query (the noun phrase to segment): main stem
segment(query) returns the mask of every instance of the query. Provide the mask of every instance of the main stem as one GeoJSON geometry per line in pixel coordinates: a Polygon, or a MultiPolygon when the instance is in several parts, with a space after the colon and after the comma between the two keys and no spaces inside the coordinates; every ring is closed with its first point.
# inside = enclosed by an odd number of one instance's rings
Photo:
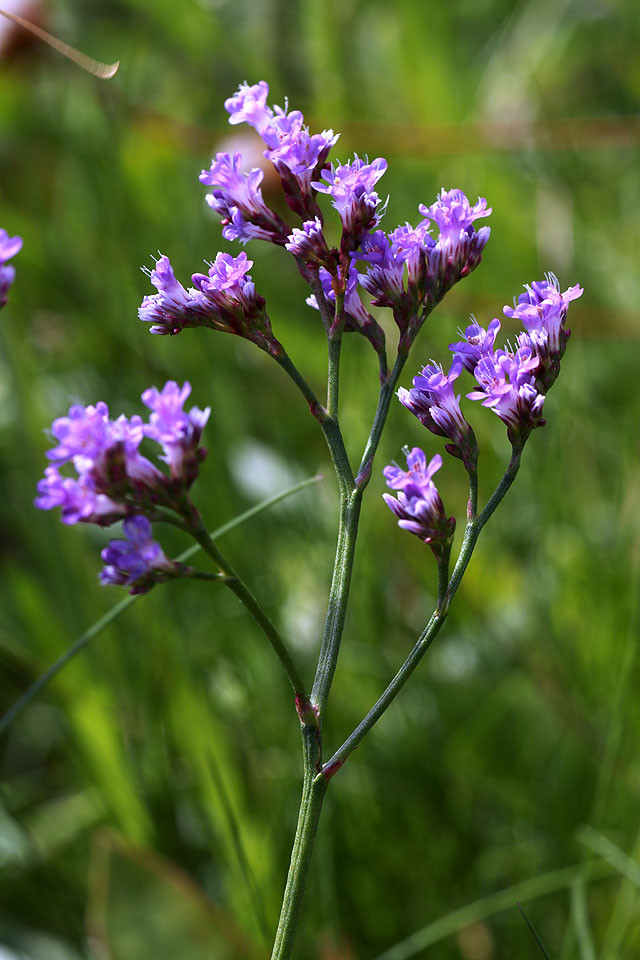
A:
{"type": "Polygon", "coordinates": [[[288,960],[292,952],[320,815],[328,781],[321,777],[317,779],[317,775],[321,762],[321,749],[318,729],[308,725],[302,728],[304,774],[302,794],[295,837],[279,921],[272,953],[272,960],[288,960]]]}
{"type": "Polygon", "coordinates": [[[357,475],[354,479],[340,431],[338,417],[338,395],[340,343],[339,334],[333,337],[329,334],[329,363],[327,416],[318,416],[333,460],[340,491],[340,517],[337,546],[326,621],[316,674],[311,694],[311,703],[316,714],[317,725],[304,724],[302,729],[304,768],[303,790],[287,882],[271,960],[288,960],[291,956],[311,858],[323,802],[329,778],[323,774],[321,736],[322,722],[337,663],[347,608],[363,492],[370,478],[373,461],[387,416],[394,388],[406,361],[406,353],[399,354],[391,374],[381,386],[378,404],[372,427],[357,475]]]}

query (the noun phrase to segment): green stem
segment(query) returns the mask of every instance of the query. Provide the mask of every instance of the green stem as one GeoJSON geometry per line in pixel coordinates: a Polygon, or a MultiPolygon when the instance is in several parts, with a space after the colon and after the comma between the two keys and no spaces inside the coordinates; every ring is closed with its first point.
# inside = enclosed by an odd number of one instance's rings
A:
{"type": "MultiPolygon", "coordinates": [[[[439,584],[437,608],[408,656],[381,696],[360,723],[326,764],[316,778],[329,780],[338,770],[393,701],[416,668],[438,634],[446,619],[450,603],[458,588],[473,553],[480,531],[495,510],[513,482],[519,469],[521,450],[514,450],[511,460],[503,477],[481,514],[467,523],[462,545],[452,576],[446,589],[443,582],[443,563],[439,560],[439,584]]],[[[474,501],[477,494],[477,479],[472,475],[470,479],[470,501],[474,501]]]]}
{"type": "Polygon", "coordinates": [[[201,523],[190,531],[205,552],[210,556],[226,577],[225,582],[255,620],[262,630],[282,664],[296,696],[296,701],[299,711],[309,705],[303,678],[289,651],[272,622],[255,597],[211,539],[205,527],[201,523]]]}
{"type": "Polygon", "coordinates": [[[330,591],[326,621],[316,674],[311,694],[311,700],[321,720],[324,712],[336,667],[346,615],[362,497],[361,491],[354,489],[350,495],[341,499],[340,519],[336,555],[330,591]]]}
{"type": "Polygon", "coordinates": [[[323,778],[317,779],[316,775],[320,762],[320,743],[317,729],[305,725],[302,730],[303,746],[304,781],[297,826],[280,916],[272,953],[271,960],[288,960],[292,952],[320,815],[327,784],[323,778]]]}
{"type": "MultiPolygon", "coordinates": [[[[286,353],[275,358],[283,369],[296,385],[307,401],[311,412],[320,423],[336,472],[342,490],[353,487],[354,481],[352,469],[349,460],[336,413],[331,413],[319,401],[310,387],[286,353]]],[[[333,341],[329,340],[329,383],[328,392],[330,405],[337,410],[340,338],[333,341]]]]}
{"type": "Polygon", "coordinates": [[[327,406],[330,416],[335,419],[338,415],[339,383],[339,367],[342,339],[342,334],[334,337],[330,337],[328,341],[328,373],[327,406]]]}
{"type": "Polygon", "coordinates": [[[378,403],[371,430],[359,468],[356,481],[359,488],[363,489],[368,484],[371,474],[374,457],[380,440],[396,385],[407,359],[407,353],[399,353],[393,368],[389,376],[380,388],[378,403]]]}
{"type": "MultiPolygon", "coordinates": [[[[490,518],[514,481],[520,466],[522,451],[522,447],[514,449],[508,466],[499,484],[480,514],[469,520],[466,526],[462,546],[449,584],[448,595],[448,601],[450,602],[458,588],[470,560],[479,535],[483,527],[490,518]]],[[[470,476],[470,504],[477,496],[477,480],[470,476]]]]}

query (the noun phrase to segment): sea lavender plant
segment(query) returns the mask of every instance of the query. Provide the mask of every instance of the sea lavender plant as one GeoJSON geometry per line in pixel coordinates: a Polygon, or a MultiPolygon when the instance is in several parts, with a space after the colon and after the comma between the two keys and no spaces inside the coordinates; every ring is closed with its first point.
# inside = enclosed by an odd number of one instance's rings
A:
{"type": "MultiPolygon", "coordinates": [[[[326,619],[314,680],[309,688],[285,642],[254,595],[209,536],[191,492],[206,452],[200,443],[210,410],[183,409],[191,388],[173,381],[145,390],[141,399],[150,412],[147,422],[140,416],[111,418],[106,404],[76,405],[52,424],[54,443],[35,504],[44,509],[60,507],[62,522],[110,525],[123,520],[125,540],[113,539],[104,550],[100,583],[126,586],[133,593],[147,592],[156,584],[188,577],[217,580],[235,592],[271,644],[290,681],[302,735],[302,796],[294,844],[272,956],[280,960],[291,955],[323,800],[332,779],[399,692],[443,626],[482,529],[516,479],[526,441],[541,425],[546,394],[556,380],[569,335],[565,322],[569,303],[583,293],[578,285],[562,293],[554,275],[528,285],[513,308],[505,307],[504,314],[524,325],[513,346],[495,347],[501,321],[492,319],[485,329],[474,318],[459,342],[449,345],[454,358],[447,373],[441,361],[426,362],[409,387],[397,389],[398,400],[428,429],[423,442],[431,451],[405,448],[407,469],[389,464],[382,473],[391,492],[383,495],[400,528],[420,538],[436,557],[438,602],[411,652],[367,715],[328,759],[322,736],[344,628],[361,507],[388,412],[412,348],[424,323],[449,289],[479,266],[491,228],[474,224],[492,213],[483,197],[472,205],[461,190],[442,190],[432,203],[418,205],[423,219],[415,226],[405,223],[386,233],[380,226],[386,207],[376,189],[388,165],[383,158],[328,162],[338,138],[331,130],[311,134],[300,111],[268,106],[268,85],[263,82],[243,85],[225,104],[231,124],[249,123],[264,140],[264,155],[275,166],[292,219],[286,220],[268,206],[261,192],[262,170],[245,170],[241,154],[218,153],[199,179],[212,189],[206,200],[221,220],[223,236],[230,241],[266,241],[287,250],[310,291],[307,301],[319,314],[328,340],[327,402],[321,401],[273,332],[265,301],[256,291],[246,253],[218,253],[206,274],[194,273],[190,289],[178,282],[168,257],[162,255],[148,274],[158,293],[144,297],[139,313],[152,334],[174,335],[195,327],[234,334],[256,344],[277,362],[301,392],[325,437],[339,487],[339,530],[326,619]],[[379,399],[367,442],[357,464],[348,456],[339,416],[340,353],[346,332],[361,333],[375,349],[379,359],[379,399]],[[465,377],[469,378],[466,398],[492,410],[505,424],[511,454],[504,476],[481,510],[478,503],[478,444],[457,390],[465,377]],[[461,463],[470,481],[464,532],[453,570],[450,565],[456,522],[446,511],[433,477],[444,466],[434,438],[445,439],[444,451],[461,463]],[[153,535],[162,523],[170,523],[194,538],[215,563],[216,574],[170,561],[153,535]],[[399,332],[393,365],[389,369],[386,338],[379,320],[383,309],[390,310],[399,332]],[[324,232],[323,193],[338,213],[340,240],[333,246],[324,232]],[[155,462],[140,451],[144,442],[162,450],[155,462]]],[[[7,259],[20,249],[2,233],[0,251],[7,259]]]]}

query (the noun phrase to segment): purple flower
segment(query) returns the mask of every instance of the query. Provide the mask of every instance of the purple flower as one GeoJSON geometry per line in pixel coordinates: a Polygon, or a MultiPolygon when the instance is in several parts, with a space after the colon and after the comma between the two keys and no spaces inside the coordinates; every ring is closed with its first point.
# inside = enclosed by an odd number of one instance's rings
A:
{"type": "Polygon", "coordinates": [[[224,107],[230,115],[229,123],[233,125],[241,123],[246,123],[255,128],[259,133],[273,121],[273,111],[265,104],[269,91],[268,83],[261,81],[251,87],[245,82],[240,85],[235,95],[225,101],[224,107]]]}
{"type": "Polygon", "coordinates": [[[464,461],[469,469],[477,463],[478,449],[473,431],[461,412],[460,405],[460,395],[455,393],[453,384],[463,369],[462,361],[454,360],[449,373],[445,375],[441,366],[434,363],[425,366],[419,375],[413,379],[413,389],[399,388],[397,394],[402,404],[414,414],[423,425],[436,435],[446,437],[452,442],[445,446],[448,452],[464,461]]]}
{"type": "Polygon", "coordinates": [[[331,196],[333,206],[339,213],[343,227],[343,248],[350,251],[356,248],[365,232],[373,229],[378,225],[382,211],[378,211],[380,198],[373,188],[386,171],[387,163],[385,159],[378,158],[369,164],[355,154],[354,160],[345,164],[332,164],[321,172],[322,181],[316,181],[311,184],[317,191],[331,196]]]}
{"type": "Polygon", "coordinates": [[[155,583],[180,576],[180,566],[168,560],[159,544],[152,539],[150,522],[145,516],[134,516],[124,521],[125,540],[117,539],[111,540],[101,554],[105,566],[98,576],[102,585],[127,585],[132,595],[148,592],[155,583]]]}
{"type": "Polygon", "coordinates": [[[476,219],[486,217],[492,213],[492,209],[487,207],[487,201],[483,198],[479,198],[477,203],[472,207],[463,191],[456,189],[447,191],[443,188],[435,202],[429,208],[424,204],[419,204],[419,211],[426,218],[435,222],[440,230],[440,244],[458,245],[462,234],[467,234],[474,229],[472,225],[476,219]]]}
{"type": "Polygon", "coordinates": [[[10,237],[6,230],[0,228],[0,308],[4,306],[7,302],[7,294],[15,279],[15,268],[12,266],[7,266],[7,261],[13,258],[20,250],[23,243],[22,238],[18,236],[10,237]]]}
{"type": "Polygon", "coordinates": [[[482,401],[482,405],[491,408],[507,426],[510,440],[525,437],[536,427],[543,426],[542,411],[545,397],[537,389],[534,372],[539,362],[537,357],[533,355],[529,347],[524,346],[517,349],[515,353],[504,349],[485,354],[478,363],[474,371],[476,379],[481,388],[466,395],[469,399],[482,401]]]}
{"type": "Polygon", "coordinates": [[[460,332],[464,339],[460,342],[448,345],[456,360],[460,360],[467,371],[473,373],[478,362],[485,354],[492,353],[496,337],[501,327],[500,321],[496,318],[491,321],[486,330],[482,327],[472,318],[474,322],[465,328],[464,333],[460,332]]]}
{"type": "Polygon", "coordinates": [[[466,276],[480,263],[482,252],[490,236],[490,228],[485,226],[476,231],[472,221],[488,216],[492,212],[482,197],[472,208],[462,190],[442,190],[436,201],[430,207],[420,203],[419,210],[426,219],[418,226],[417,231],[425,231],[431,221],[436,223],[440,231],[437,239],[431,243],[427,257],[427,293],[435,303],[459,280],[466,276]]]}
{"type": "Polygon", "coordinates": [[[93,523],[99,525],[110,525],[123,517],[127,512],[126,505],[114,501],[105,495],[97,492],[93,481],[89,473],[82,474],[78,479],[61,475],[57,467],[50,466],[45,469],[45,477],[39,481],[37,488],[39,495],[34,502],[39,509],[52,509],[60,506],[62,522],[69,525],[79,522],[93,523]]]}
{"type": "Polygon", "coordinates": [[[393,307],[400,302],[405,292],[403,283],[405,263],[406,259],[396,244],[392,242],[382,230],[378,230],[373,233],[366,233],[362,238],[360,250],[351,254],[353,261],[362,261],[368,264],[367,272],[358,274],[359,284],[373,296],[373,305],[393,307]]]}
{"type": "Polygon", "coordinates": [[[329,257],[329,250],[324,236],[322,222],[316,216],[314,219],[303,223],[301,228],[293,228],[285,248],[295,256],[300,258],[306,263],[325,264],[329,257]]]}
{"type": "Polygon", "coordinates": [[[265,156],[272,161],[280,176],[288,206],[306,219],[315,215],[317,210],[312,193],[311,182],[325,163],[330,150],[339,138],[330,129],[318,134],[310,134],[300,111],[288,111],[277,106],[273,109],[266,104],[269,88],[265,81],[261,81],[255,85],[241,84],[236,94],[225,102],[225,107],[230,114],[229,123],[234,124],[245,122],[255,129],[266,144],[265,156]]]}
{"type": "Polygon", "coordinates": [[[154,387],[143,394],[143,401],[154,411],[147,425],[139,416],[110,418],[107,404],[101,403],[84,407],[74,404],[66,417],[57,418],[52,425],[52,435],[58,443],[46,454],[53,464],[45,470],[45,478],[39,482],[36,504],[41,509],[61,508],[63,523],[87,522],[106,525],[137,512],[154,514],[159,505],[184,513],[186,492],[193,482],[206,451],[198,446],[202,430],[209,415],[209,410],[201,411],[194,407],[188,414],[181,409],[191,389],[187,383],[181,389],[171,380],[159,393],[154,387]],[[139,448],[144,436],[150,436],[163,447],[163,460],[172,468],[170,477],[140,453],[139,448]],[[76,476],[64,476],[58,469],[66,464],[73,466],[76,476]]]}
{"type": "Polygon", "coordinates": [[[177,280],[168,257],[161,255],[154,270],[143,269],[159,292],[154,295],[145,296],[139,311],[139,318],[143,321],[151,324],[150,333],[175,336],[187,327],[210,326],[210,308],[197,291],[192,289],[187,291],[177,280]]]}
{"type": "MultiPolygon", "coordinates": [[[[379,353],[384,350],[385,338],[383,330],[363,305],[358,292],[358,274],[353,266],[349,273],[345,287],[344,304],[344,310],[346,322],[345,330],[363,333],[379,353]]],[[[335,308],[336,296],[333,286],[333,279],[330,273],[325,268],[320,267],[318,273],[325,299],[332,310],[332,314],[335,308]]],[[[306,298],[306,303],[314,309],[319,309],[315,294],[306,298]]]]}
{"type": "Polygon", "coordinates": [[[288,231],[280,217],[265,204],[260,186],[265,175],[259,167],[247,172],[242,171],[242,156],[238,151],[232,155],[222,152],[216,154],[209,170],[203,170],[200,175],[200,182],[217,188],[205,197],[209,205],[222,218],[224,238],[228,240],[239,240],[244,243],[251,239],[262,239],[283,245],[288,231]]]}
{"type": "Polygon", "coordinates": [[[564,325],[570,301],[582,296],[583,290],[578,284],[561,293],[559,282],[553,274],[548,274],[545,281],[534,282],[525,288],[525,293],[520,295],[514,308],[505,306],[503,311],[506,316],[520,320],[524,325],[526,332],[519,335],[518,342],[520,346],[529,348],[539,361],[536,373],[536,382],[540,390],[548,390],[555,381],[559,372],[560,361],[565,351],[570,332],[564,325]]]}
{"type": "Polygon", "coordinates": [[[161,493],[165,480],[161,472],[146,458],[140,455],[138,448],[144,436],[141,417],[135,416],[130,420],[122,416],[114,421],[110,420],[107,405],[101,402],[95,406],[72,405],[67,416],[56,419],[52,425],[52,434],[59,441],[58,445],[47,453],[47,457],[58,465],[71,462],[79,475],[88,475],[95,490],[117,500],[134,484],[140,493],[144,490],[150,495],[161,493]]]}
{"type": "Polygon", "coordinates": [[[143,425],[144,434],[154,440],[163,447],[164,454],[161,458],[169,465],[173,479],[180,481],[187,490],[196,478],[199,464],[207,452],[198,447],[202,432],[210,414],[210,407],[204,410],[194,407],[187,413],[183,409],[184,404],[191,392],[191,385],[187,382],[181,387],[174,381],[168,381],[160,392],[153,386],[142,393],[142,400],[152,412],[148,424],[143,425]]]}
{"type": "Polygon", "coordinates": [[[226,253],[218,253],[207,274],[193,274],[192,279],[198,294],[209,309],[210,324],[213,328],[249,339],[268,352],[275,356],[282,352],[282,347],[273,335],[269,319],[265,311],[264,299],[256,294],[255,287],[248,272],[253,263],[242,251],[236,258],[226,253]]]}
{"type": "Polygon", "coordinates": [[[406,451],[408,470],[403,472],[398,466],[387,466],[383,472],[387,485],[390,489],[399,491],[397,497],[384,493],[383,497],[388,506],[398,518],[398,525],[412,533],[430,545],[436,556],[449,545],[455,529],[455,521],[453,517],[447,518],[442,501],[432,478],[435,473],[442,465],[441,455],[435,455],[428,465],[423,451],[415,446],[411,451],[406,451]]]}

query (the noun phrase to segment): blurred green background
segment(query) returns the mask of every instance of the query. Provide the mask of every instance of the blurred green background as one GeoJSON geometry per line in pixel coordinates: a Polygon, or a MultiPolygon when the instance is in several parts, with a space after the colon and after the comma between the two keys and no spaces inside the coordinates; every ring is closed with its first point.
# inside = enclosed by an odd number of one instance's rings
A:
{"type": "MultiPolygon", "coordinates": [[[[444,185],[490,200],[492,236],[480,269],[453,291],[422,333],[402,383],[428,358],[446,361],[448,344],[472,311],[485,322],[546,269],[587,292],[571,309],[572,337],[560,380],[545,405],[548,425],[531,439],[517,484],[483,536],[443,634],[401,697],[333,782],[323,817],[296,955],[331,960],[419,957],[471,960],[542,956],[514,906],[520,898],[552,957],[562,960],[630,960],[640,955],[640,726],[638,722],[639,380],[639,21],[637,4],[602,0],[305,0],[77,0],[30,7],[43,26],[101,60],[121,59],[120,72],[108,83],[96,81],[41,44],[6,42],[0,63],[0,226],[25,237],[9,305],[0,315],[0,695],[3,711],[86,628],[123,595],[95,581],[108,532],[62,524],[31,506],[48,442],[43,430],[74,401],[108,400],[113,413],[141,413],[140,392],[169,378],[192,381],[194,403],[213,407],[197,498],[210,529],[298,479],[322,471],[326,480],[226,536],[220,543],[278,622],[311,676],[334,551],[336,492],[321,435],[281,370],[248,342],[203,331],[152,339],[135,314],[150,285],[139,269],[159,248],[184,280],[225,245],[197,175],[230,132],[222,104],[242,80],[268,79],[274,101],[302,109],[313,130],[331,127],[343,134],[335,155],[387,156],[388,228],[409,218],[444,185]],[[525,882],[502,902],[482,899],[525,882]]],[[[299,798],[299,736],[285,681],[262,637],[232,596],[195,582],[155,589],[99,636],[13,724],[0,742],[0,957],[4,960],[193,960],[266,957],[262,928],[275,926],[299,798]]],[[[409,649],[432,608],[436,573],[430,551],[398,530],[381,500],[381,468],[408,442],[436,453],[441,444],[395,403],[366,501],[343,651],[326,724],[327,748],[336,747],[373,702],[409,649]]],[[[304,305],[305,290],[285,252],[252,244],[247,247],[277,335],[319,391],[326,355],[317,316],[304,305]]],[[[361,449],[376,402],[376,359],[364,339],[351,337],[345,348],[342,411],[350,451],[361,449]]],[[[502,424],[486,410],[474,409],[486,498],[509,456],[502,424]]],[[[449,512],[464,518],[465,474],[450,460],[438,483],[449,512]]],[[[177,552],[186,544],[168,534],[166,548],[177,552]]]]}

